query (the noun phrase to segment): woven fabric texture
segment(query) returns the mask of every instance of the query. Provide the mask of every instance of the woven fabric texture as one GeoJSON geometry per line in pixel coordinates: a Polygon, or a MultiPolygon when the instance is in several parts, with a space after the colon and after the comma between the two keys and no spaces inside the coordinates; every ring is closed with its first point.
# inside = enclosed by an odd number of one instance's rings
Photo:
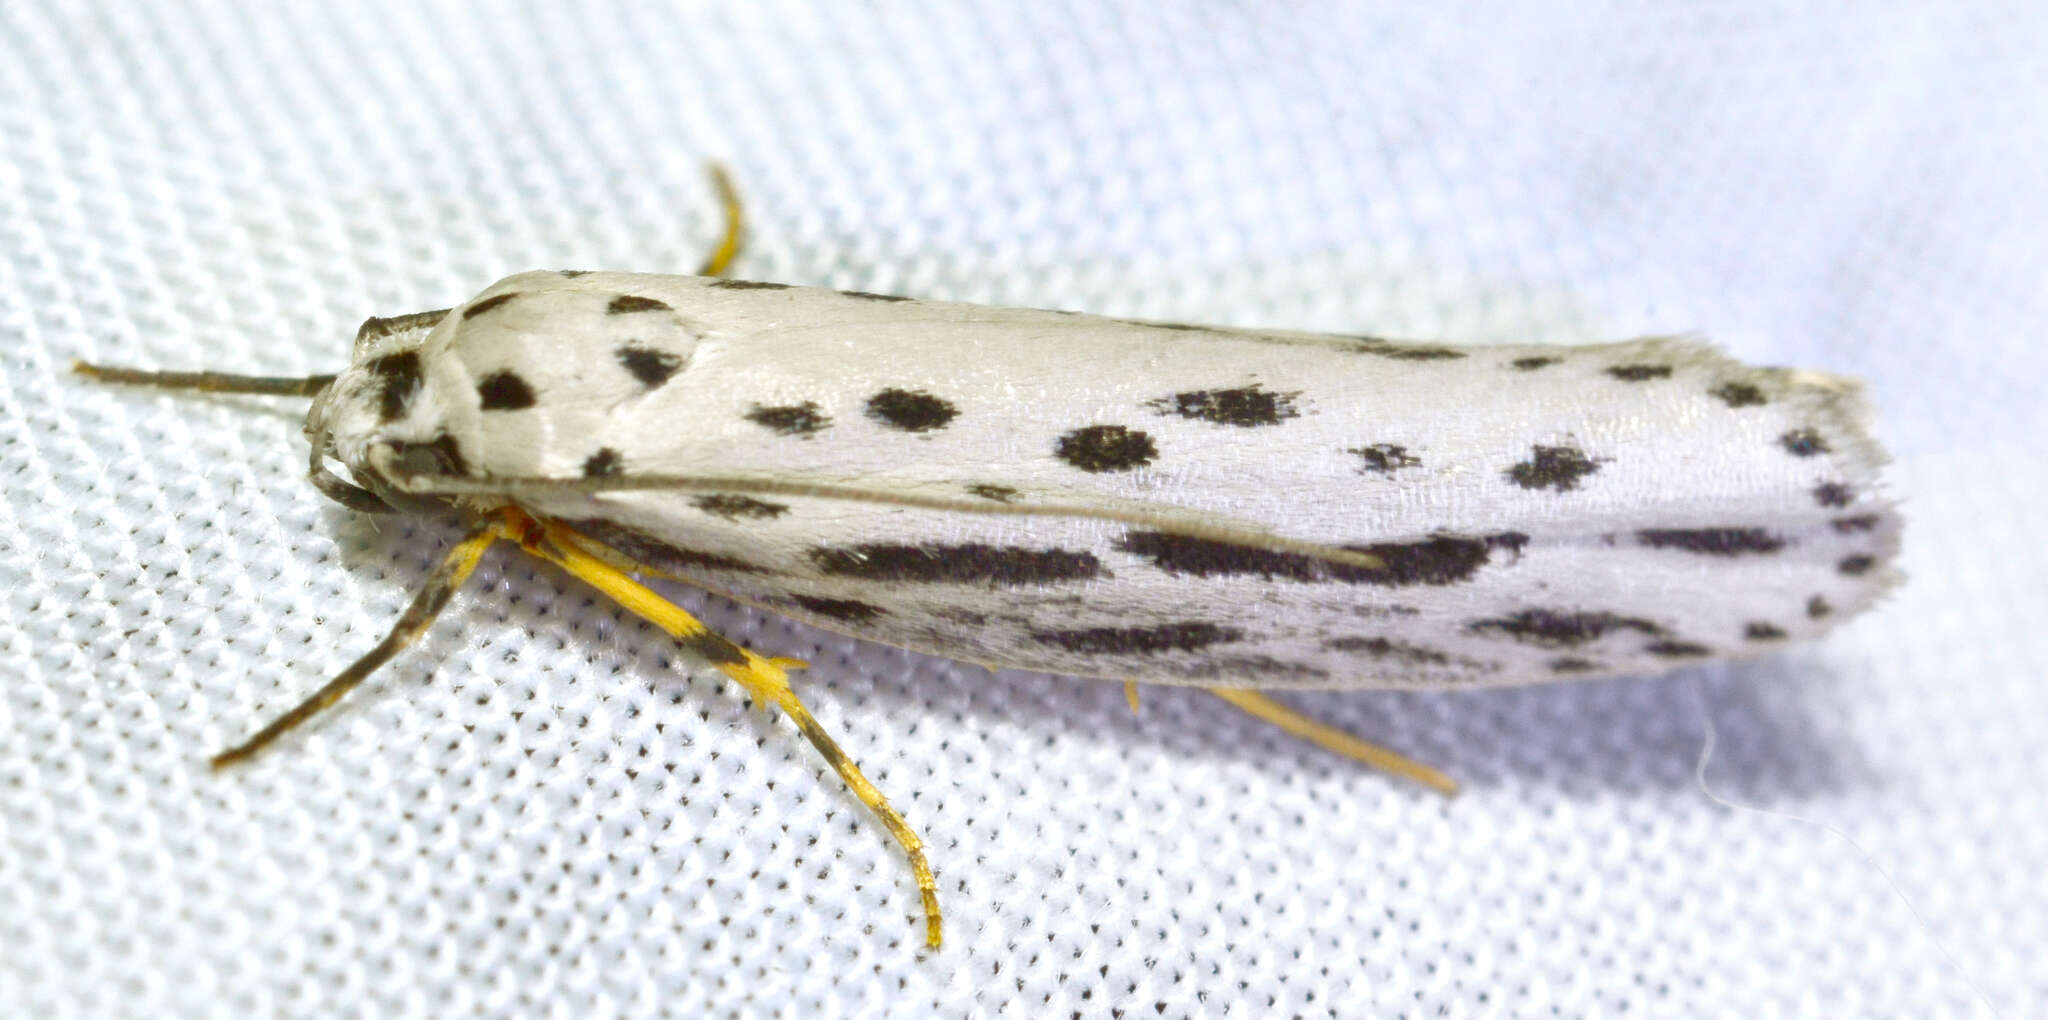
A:
{"type": "Polygon", "coordinates": [[[1453,18],[1426,5],[1073,3],[244,5],[10,4],[0,11],[0,980],[0,1012],[24,1016],[1395,1016],[2024,1016],[2048,1003],[2048,829],[2037,749],[2048,741],[2048,552],[2037,521],[2048,481],[2042,323],[2048,320],[2047,13],[2025,4],[1480,4],[1453,18]],[[690,272],[718,230],[705,162],[729,166],[752,213],[743,277],[1150,318],[1456,340],[1573,342],[1696,330],[1748,360],[1816,367],[1869,379],[1908,519],[1901,591],[1824,641],[1753,662],[1640,679],[1461,694],[1295,694],[1291,704],[1449,770],[1468,788],[1447,801],[1300,744],[1198,692],[1151,690],[1134,716],[1113,684],[985,670],[855,642],[685,591],[679,599],[736,641],[813,662],[801,690],[931,846],[949,926],[942,951],[920,949],[916,896],[900,853],[796,734],[649,629],[554,570],[497,550],[422,642],[340,705],[246,766],[211,774],[205,758],[294,702],[375,642],[455,536],[447,523],[366,518],[326,503],[305,481],[300,401],[165,394],[91,384],[66,372],[70,358],[283,375],[335,371],[361,319],[445,306],[529,267],[690,272]],[[1704,774],[1720,805],[1694,779],[1708,721],[1720,738],[1704,774]]]}

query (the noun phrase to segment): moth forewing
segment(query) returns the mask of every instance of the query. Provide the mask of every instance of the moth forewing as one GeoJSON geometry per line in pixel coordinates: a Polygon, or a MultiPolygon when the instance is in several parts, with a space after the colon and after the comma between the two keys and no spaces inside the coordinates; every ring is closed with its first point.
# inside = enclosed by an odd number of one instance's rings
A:
{"type": "MultiPolygon", "coordinates": [[[[1318,334],[1237,330],[953,304],[717,278],[544,271],[510,276],[458,308],[366,321],[346,372],[302,381],[78,367],[105,380],[317,397],[307,419],[315,485],[358,510],[453,511],[472,525],[387,639],[317,694],[220,759],[238,760],[336,699],[425,627],[490,543],[503,538],[589,582],[788,715],[911,857],[933,946],[940,939],[936,886],[919,838],[801,705],[787,679],[798,663],[731,644],[627,575],[639,573],[684,581],[830,629],[977,664],[1208,688],[1244,709],[1323,745],[1448,791],[1443,775],[1296,715],[1255,689],[1295,687],[1449,688],[1655,671],[1704,659],[1752,654],[1825,631],[1894,584],[1899,527],[1859,387],[1837,376],[1745,366],[1692,339],[1658,338],[1599,345],[1467,347],[1318,334]]],[[[732,228],[707,270],[721,272],[736,244],[737,208],[725,185],[732,228]]]]}

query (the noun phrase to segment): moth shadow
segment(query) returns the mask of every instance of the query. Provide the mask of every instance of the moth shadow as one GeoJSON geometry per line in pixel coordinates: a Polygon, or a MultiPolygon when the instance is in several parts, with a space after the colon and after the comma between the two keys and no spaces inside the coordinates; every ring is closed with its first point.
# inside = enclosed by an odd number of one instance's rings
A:
{"type": "MultiPolygon", "coordinates": [[[[1789,650],[1777,656],[1678,670],[1668,675],[1459,691],[1277,691],[1272,695],[1306,715],[1444,770],[1468,789],[1539,784],[1564,791],[1652,796],[1699,790],[1695,772],[1710,719],[1716,736],[1706,782],[1720,796],[1758,806],[1841,791],[1871,773],[1837,728],[1824,723],[1847,713],[1847,690],[1812,650],[1789,650]]],[[[798,690],[813,702],[885,700],[905,746],[927,741],[934,726],[943,744],[1002,727],[1025,727],[1047,745],[1082,739],[1112,740],[1177,756],[1223,756],[1248,767],[1278,771],[1368,769],[1278,731],[1199,690],[1146,685],[1134,715],[1116,682],[976,667],[818,629],[679,584],[652,583],[714,629],[764,655],[807,657],[814,666],[797,677],[798,690]]],[[[538,639],[610,648],[627,674],[671,696],[731,688],[707,668],[690,668],[688,654],[559,570],[503,546],[486,560],[452,610],[459,614],[477,591],[497,591],[498,626],[519,627],[538,639]]],[[[460,534],[452,522],[356,514],[334,508],[330,523],[344,567],[416,587],[460,534]]],[[[737,690],[729,694],[765,740],[801,740],[765,713],[742,710],[737,690]]],[[[850,742],[849,753],[879,772],[887,766],[850,742]]],[[[416,654],[443,654],[442,640],[430,637],[416,654]]]]}

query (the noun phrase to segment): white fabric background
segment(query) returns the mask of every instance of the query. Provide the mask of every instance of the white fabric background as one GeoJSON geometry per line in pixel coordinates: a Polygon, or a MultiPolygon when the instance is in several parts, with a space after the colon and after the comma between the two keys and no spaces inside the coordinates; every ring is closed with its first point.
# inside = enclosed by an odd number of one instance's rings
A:
{"type": "Polygon", "coordinates": [[[2043,410],[2048,18],[2036,4],[1471,4],[1463,16],[1338,4],[1033,4],[412,5],[10,4],[0,11],[0,381],[0,1009],[14,1015],[1206,1015],[2030,1015],[2048,999],[2048,831],[2038,750],[2048,738],[2043,410]],[[796,735],[561,574],[497,552],[426,640],[340,707],[243,769],[210,775],[203,758],[308,692],[380,636],[451,538],[439,522],[380,523],[327,505],[304,481],[299,402],[175,396],[89,385],[64,373],[70,357],[293,374],[337,369],[360,319],[456,303],[505,273],[536,267],[689,271],[717,229],[702,165],[727,161],[754,213],[745,277],[1114,314],[1466,340],[1582,341],[1697,328],[1750,360],[1821,367],[1870,379],[1909,516],[1902,592],[1826,641],[1753,663],[1640,680],[1458,695],[1307,694],[1294,703],[1462,776],[1466,795],[1446,802],[1294,742],[1197,693],[1154,690],[1133,718],[1114,685],[983,670],[852,642],[685,593],[715,627],[768,653],[811,657],[803,690],[931,844],[950,924],[942,952],[918,949],[915,895],[899,853],[796,735]],[[1723,809],[1696,788],[1697,687],[1723,737],[1708,778],[1727,797],[1835,826],[1723,809]]]}

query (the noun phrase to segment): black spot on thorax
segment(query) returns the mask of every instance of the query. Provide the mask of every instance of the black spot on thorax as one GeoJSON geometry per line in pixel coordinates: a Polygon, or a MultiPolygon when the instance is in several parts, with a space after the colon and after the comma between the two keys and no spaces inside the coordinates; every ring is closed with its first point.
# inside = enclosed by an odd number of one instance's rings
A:
{"type": "Polygon", "coordinates": [[[501,370],[485,376],[477,385],[481,410],[490,411],[527,409],[536,403],[535,393],[522,377],[510,370],[501,370]]]}
{"type": "Polygon", "coordinates": [[[465,321],[476,317],[498,308],[520,296],[517,292],[501,294],[472,303],[463,310],[462,316],[465,321]]]}
{"type": "Polygon", "coordinates": [[[957,408],[948,401],[927,392],[888,387],[876,393],[866,402],[866,411],[869,417],[895,428],[910,432],[926,432],[943,428],[959,415],[957,408]]]}
{"type": "Polygon", "coordinates": [[[1148,434],[1119,425],[1097,425],[1074,430],[1063,435],[1056,443],[1055,452],[1060,459],[1079,469],[1093,473],[1128,470],[1150,464],[1157,456],[1157,448],[1148,434]]]}
{"type": "Polygon", "coordinates": [[[662,385],[684,366],[684,359],[677,354],[637,344],[628,343],[617,348],[614,354],[619,363],[644,386],[651,390],[662,385]]]}
{"type": "Polygon", "coordinates": [[[606,307],[606,314],[617,315],[672,310],[670,306],[664,302],[643,296],[621,294],[613,298],[606,307]]]}
{"type": "Polygon", "coordinates": [[[367,364],[366,369],[379,380],[379,422],[387,424],[402,418],[423,387],[424,383],[421,362],[417,351],[405,351],[378,357],[367,364]]]}

